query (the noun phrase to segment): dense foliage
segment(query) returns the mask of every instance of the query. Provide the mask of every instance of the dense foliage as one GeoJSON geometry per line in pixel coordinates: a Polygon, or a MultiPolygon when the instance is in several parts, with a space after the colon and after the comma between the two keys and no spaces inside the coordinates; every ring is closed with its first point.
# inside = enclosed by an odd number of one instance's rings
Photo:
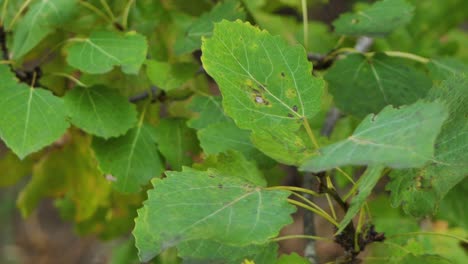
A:
{"type": "Polygon", "coordinates": [[[94,234],[104,239],[126,238],[127,242],[116,250],[113,263],[132,263],[152,261],[156,263],[308,263],[310,256],[284,255],[278,258],[278,241],[300,237],[338,243],[345,251],[339,262],[356,263],[359,258],[365,263],[467,263],[468,233],[466,193],[468,186],[468,69],[467,0],[428,1],[406,0],[357,1],[330,24],[316,20],[307,11],[321,10],[324,1],[259,0],[191,1],[167,0],[156,1],[144,0],[2,0],[0,38],[3,58],[0,68],[0,137],[7,148],[0,159],[0,186],[22,185],[16,204],[24,217],[28,217],[43,198],[51,198],[63,218],[74,223],[76,231],[82,235],[94,234]],[[298,208],[313,213],[335,227],[335,237],[324,238],[309,234],[279,235],[280,230],[293,221],[291,216],[298,208]],[[282,186],[286,165],[318,183],[316,187],[282,186]],[[318,206],[314,197],[327,197],[329,208],[318,206]],[[449,223],[441,229],[439,222],[449,223]]]}

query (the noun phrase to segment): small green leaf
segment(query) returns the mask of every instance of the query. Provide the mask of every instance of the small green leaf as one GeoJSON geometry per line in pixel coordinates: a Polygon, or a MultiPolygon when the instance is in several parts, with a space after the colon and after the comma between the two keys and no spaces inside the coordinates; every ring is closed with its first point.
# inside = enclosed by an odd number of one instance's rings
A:
{"type": "Polygon", "coordinates": [[[381,178],[384,167],[378,165],[376,166],[368,167],[363,175],[362,175],[357,183],[358,187],[358,191],[357,195],[353,197],[349,208],[339,225],[337,233],[341,233],[352,220],[362,207],[371,193],[380,178],[381,178]]]}
{"type": "Polygon", "coordinates": [[[241,263],[246,259],[252,260],[256,264],[271,264],[276,260],[277,256],[278,245],[275,243],[259,244],[261,245],[253,244],[247,246],[239,247],[220,243],[213,240],[192,240],[190,241],[185,241],[179,244],[178,249],[178,254],[186,261],[191,264],[191,260],[197,263],[212,263],[235,264],[241,263]]]}
{"type": "Polygon", "coordinates": [[[160,88],[165,91],[173,90],[180,87],[194,76],[199,67],[193,63],[179,63],[171,64],[167,62],[163,62],[152,60],[146,60],[146,72],[148,76],[152,83],[160,88]]]}
{"type": "Polygon", "coordinates": [[[465,177],[463,181],[458,184],[452,189],[450,190],[441,202],[439,207],[439,211],[436,218],[447,220],[451,226],[460,227],[464,229],[464,230],[468,230],[468,222],[465,220],[468,219],[468,204],[464,199],[460,199],[460,197],[464,197],[468,192],[468,178],[465,177]]]}
{"type": "Polygon", "coordinates": [[[377,115],[368,115],[360,124],[351,136],[344,140],[325,147],[319,150],[319,155],[311,157],[301,166],[301,170],[316,172],[322,171],[345,165],[384,165],[395,168],[407,168],[423,166],[428,160],[433,160],[434,148],[434,143],[443,123],[447,117],[447,110],[443,104],[435,102],[425,102],[419,101],[409,106],[403,106],[398,109],[389,106],[385,108],[377,115]]]}
{"type": "Polygon", "coordinates": [[[165,249],[179,244],[183,242],[199,239],[214,240],[220,243],[235,246],[246,246],[250,244],[261,244],[278,235],[280,229],[291,222],[290,214],[295,211],[295,207],[287,203],[288,192],[275,190],[268,190],[253,186],[241,179],[207,172],[191,170],[183,172],[168,172],[165,179],[153,179],[154,188],[148,192],[148,199],[138,212],[133,233],[136,239],[136,245],[139,250],[139,256],[142,261],[148,261],[165,249]]]}
{"type": "Polygon", "coordinates": [[[67,48],[68,55],[67,60],[68,64],[86,73],[96,74],[105,73],[111,71],[114,66],[121,66],[124,73],[131,74],[137,74],[146,57],[147,49],[148,45],[145,37],[135,32],[129,32],[125,34],[101,31],[91,33],[88,39],[81,40],[77,40],[67,48]]]}
{"type": "MultiPolygon", "coordinates": [[[[435,156],[432,163],[420,169],[404,170],[393,171],[390,175],[392,179],[386,188],[391,191],[392,205],[397,206],[401,204],[406,212],[415,216],[421,216],[434,213],[437,209],[439,201],[446,195],[448,191],[465,178],[468,174],[468,157],[466,154],[468,150],[468,122],[466,122],[466,113],[468,113],[468,78],[464,75],[457,75],[443,82],[439,85],[434,87],[429,94],[429,98],[437,101],[441,101],[445,103],[449,110],[449,116],[447,120],[443,125],[442,129],[435,143],[435,156]]],[[[417,131],[420,137],[423,131],[417,131]]]]}
{"type": "Polygon", "coordinates": [[[363,35],[373,37],[381,37],[393,31],[393,30],[406,24],[412,19],[413,15],[414,7],[406,2],[405,0],[382,0],[375,3],[367,9],[359,11],[355,13],[347,13],[343,14],[336,20],[333,23],[336,33],[342,35],[361,36],[363,35]]]}
{"type": "Polygon", "coordinates": [[[202,46],[203,55],[202,60],[205,69],[215,80],[219,86],[223,96],[223,104],[225,112],[232,117],[240,128],[254,130],[263,129],[271,132],[280,131],[296,132],[302,125],[303,119],[311,117],[320,110],[320,104],[323,82],[319,79],[312,77],[311,72],[312,68],[311,63],[307,61],[305,50],[300,46],[289,46],[282,38],[271,36],[268,32],[259,30],[248,23],[223,21],[216,24],[213,35],[210,39],[205,39],[202,46]]]}
{"type": "Polygon", "coordinates": [[[13,33],[13,43],[11,50],[13,59],[18,59],[28,52],[38,44],[57,27],[73,18],[73,16],[77,9],[77,0],[39,0],[32,4],[26,14],[18,23],[14,28],[13,33]]]}
{"type": "Polygon", "coordinates": [[[215,171],[223,175],[228,175],[249,181],[257,186],[266,187],[267,183],[261,171],[257,167],[255,163],[246,159],[241,153],[234,151],[228,151],[225,153],[221,153],[215,156],[210,156],[203,161],[203,163],[198,164],[194,164],[193,168],[200,170],[215,171]]]}
{"type": "Polygon", "coordinates": [[[76,87],[65,95],[64,100],[65,105],[72,124],[82,129],[90,134],[105,138],[114,137],[125,134],[128,130],[134,126],[137,120],[137,113],[133,104],[129,103],[126,98],[118,94],[118,91],[107,88],[103,86],[95,86],[87,88],[76,87]]]}
{"type": "Polygon", "coordinates": [[[110,185],[101,174],[98,168],[90,147],[90,138],[77,133],[73,135],[72,142],[62,148],[54,149],[43,158],[34,166],[32,179],[21,192],[18,199],[18,205],[24,217],[28,216],[37,205],[40,200],[45,197],[61,197],[65,194],[72,200],[76,208],[74,215],[74,219],[78,222],[85,220],[92,216],[99,207],[108,203],[108,197],[110,190],[110,185]]]}
{"type": "Polygon", "coordinates": [[[65,108],[62,99],[53,95],[50,91],[39,88],[35,89],[24,84],[15,82],[13,75],[5,65],[0,65],[0,74],[6,82],[0,84],[0,137],[11,150],[21,159],[31,153],[35,152],[52,143],[64,134],[69,125],[66,121],[65,108]]]}
{"type": "Polygon", "coordinates": [[[140,186],[148,183],[151,178],[158,176],[164,171],[164,167],[157,149],[155,138],[155,129],[146,124],[140,124],[135,128],[131,129],[126,135],[117,138],[106,140],[95,138],[93,141],[93,148],[99,163],[100,168],[106,173],[110,174],[117,179],[113,184],[116,189],[122,192],[135,192],[140,190],[140,186]]]}
{"type": "Polygon", "coordinates": [[[162,119],[156,129],[156,133],[155,135],[160,151],[173,170],[180,170],[182,166],[191,165],[193,162],[193,157],[199,153],[199,144],[194,130],[187,127],[186,124],[186,120],[182,119],[162,119]]]}
{"type": "Polygon", "coordinates": [[[30,156],[23,160],[21,160],[12,152],[8,151],[7,153],[3,154],[0,160],[0,170],[1,174],[0,179],[0,187],[5,187],[13,185],[18,182],[21,178],[25,176],[30,175],[35,159],[31,156],[30,156]]]}
{"type": "Polygon", "coordinates": [[[197,95],[192,98],[189,107],[193,112],[197,112],[199,115],[191,119],[187,123],[188,126],[197,130],[202,129],[210,125],[230,120],[224,113],[222,106],[221,96],[203,96],[197,95]]]}
{"type": "Polygon", "coordinates": [[[370,58],[360,54],[353,54],[349,55],[344,59],[337,61],[334,65],[327,73],[324,78],[328,82],[330,91],[334,95],[334,100],[338,107],[345,112],[352,114],[358,117],[363,117],[370,113],[377,113],[389,104],[396,106],[410,104],[421,98],[425,97],[432,85],[431,81],[424,73],[405,63],[404,59],[398,58],[393,58],[381,53],[378,53],[370,58]]]}
{"type": "Polygon", "coordinates": [[[202,15],[190,26],[189,26],[184,35],[184,36],[178,39],[175,45],[175,50],[176,54],[182,54],[191,52],[200,48],[201,44],[202,37],[211,35],[214,27],[214,23],[219,22],[224,19],[233,21],[237,19],[245,20],[246,14],[242,9],[238,1],[232,0],[228,0],[221,3],[217,4],[212,10],[202,15]]]}

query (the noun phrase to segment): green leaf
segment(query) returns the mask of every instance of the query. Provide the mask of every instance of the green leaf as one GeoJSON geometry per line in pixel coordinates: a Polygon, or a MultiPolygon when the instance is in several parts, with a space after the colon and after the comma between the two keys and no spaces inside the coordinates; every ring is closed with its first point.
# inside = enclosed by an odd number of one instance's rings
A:
{"type": "Polygon", "coordinates": [[[155,139],[156,130],[147,124],[140,123],[136,128],[131,129],[126,135],[108,140],[97,138],[93,139],[93,148],[100,167],[104,173],[110,174],[117,179],[112,185],[119,191],[124,192],[135,192],[140,190],[140,186],[148,183],[151,178],[158,176],[164,171],[164,166],[159,155],[155,139]]]}
{"type": "Polygon", "coordinates": [[[203,96],[197,95],[192,98],[188,109],[198,113],[198,116],[189,120],[187,123],[188,126],[197,130],[202,129],[210,125],[230,120],[224,113],[221,103],[221,96],[203,96]]]}
{"type": "Polygon", "coordinates": [[[171,64],[167,62],[163,62],[152,60],[146,60],[146,72],[148,76],[152,83],[160,88],[165,91],[173,90],[180,87],[189,80],[193,78],[195,74],[199,67],[193,63],[186,63],[184,62],[171,64]]]}
{"type": "Polygon", "coordinates": [[[40,88],[35,89],[24,84],[15,82],[13,75],[5,65],[0,65],[0,78],[7,81],[0,84],[0,137],[13,152],[21,159],[31,153],[35,152],[52,143],[64,134],[69,125],[66,121],[65,108],[62,99],[55,96],[49,91],[40,88]]]}
{"type": "Polygon", "coordinates": [[[276,260],[277,256],[278,245],[275,243],[259,244],[261,245],[252,244],[247,246],[239,247],[229,245],[220,243],[213,240],[192,240],[190,241],[185,241],[179,244],[178,249],[178,254],[189,263],[212,263],[235,264],[241,263],[246,259],[252,260],[256,264],[271,264],[276,260]]]}
{"type": "Polygon", "coordinates": [[[427,66],[430,72],[433,79],[441,81],[449,78],[455,75],[459,74],[468,73],[468,65],[459,60],[454,58],[447,57],[445,58],[435,59],[431,59],[427,66]]]}
{"type": "Polygon", "coordinates": [[[301,170],[316,172],[322,171],[345,165],[376,165],[380,164],[395,168],[407,168],[423,166],[428,160],[433,160],[434,148],[434,143],[444,121],[447,117],[447,110],[443,104],[435,102],[425,102],[419,101],[409,106],[403,106],[398,109],[389,106],[385,108],[377,115],[369,115],[361,122],[352,135],[346,139],[323,148],[319,150],[319,155],[311,157],[301,166],[301,170]]]}
{"type": "Polygon", "coordinates": [[[221,122],[210,125],[198,131],[197,134],[200,141],[200,145],[206,154],[216,154],[230,150],[236,150],[244,154],[248,158],[261,158],[262,154],[254,147],[250,140],[250,132],[246,130],[243,130],[237,127],[232,120],[225,122],[221,122]]]}
{"type": "Polygon", "coordinates": [[[407,255],[398,261],[398,263],[403,264],[412,264],[416,263],[433,264],[447,264],[454,263],[449,260],[439,255],[428,255],[430,254],[424,255],[419,255],[407,254],[407,255]]]}
{"type": "Polygon", "coordinates": [[[194,162],[192,157],[199,153],[198,141],[194,130],[187,127],[185,119],[162,119],[157,127],[155,137],[160,151],[173,170],[180,170],[185,165],[190,165],[194,162]]]}
{"type": "Polygon", "coordinates": [[[191,52],[200,48],[201,44],[202,37],[211,35],[214,27],[214,23],[219,22],[224,19],[233,21],[237,19],[245,20],[246,15],[237,0],[227,0],[222,3],[217,4],[213,9],[206,13],[202,15],[189,26],[184,35],[184,36],[178,39],[175,45],[175,50],[176,54],[180,54],[187,53],[191,52]]]}
{"type": "Polygon", "coordinates": [[[281,255],[281,256],[276,263],[277,264],[310,264],[310,262],[306,259],[300,256],[296,253],[293,253],[289,255],[281,255]]]}
{"type": "Polygon", "coordinates": [[[362,175],[357,183],[358,187],[358,191],[356,196],[354,196],[352,200],[348,210],[339,225],[337,233],[341,233],[346,227],[353,219],[354,217],[359,211],[363,206],[369,196],[380,178],[381,178],[384,167],[379,165],[375,165],[377,166],[368,167],[363,175],[362,175]]]}
{"type": "Polygon", "coordinates": [[[261,171],[257,167],[255,163],[246,159],[241,153],[234,151],[228,151],[225,153],[221,153],[215,156],[210,156],[203,161],[203,163],[198,164],[194,164],[193,168],[200,170],[211,171],[215,171],[219,174],[226,175],[243,179],[257,186],[266,187],[267,183],[261,171]]]}
{"type": "Polygon", "coordinates": [[[406,24],[412,19],[413,15],[414,7],[406,2],[405,0],[383,0],[375,3],[367,9],[359,11],[355,13],[347,13],[343,14],[336,20],[333,23],[336,33],[342,35],[361,36],[363,35],[373,37],[381,37],[393,31],[393,30],[406,24]]]}
{"type": "Polygon", "coordinates": [[[449,191],[440,204],[439,210],[437,214],[437,218],[447,220],[451,226],[455,226],[463,228],[464,230],[468,230],[468,222],[465,220],[468,219],[468,203],[466,203],[465,199],[460,199],[460,197],[465,197],[466,193],[468,193],[468,178],[464,178],[464,180],[458,184],[452,189],[449,191]]]}
{"type": "MultiPolygon", "coordinates": [[[[435,156],[432,163],[420,169],[394,171],[390,175],[392,179],[386,188],[392,192],[392,205],[397,206],[401,204],[406,212],[415,216],[419,216],[431,214],[436,211],[439,201],[443,199],[447,192],[468,175],[468,157],[466,154],[468,150],[468,122],[466,122],[466,113],[468,113],[468,78],[464,75],[459,75],[451,78],[432,89],[429,94],[429,98],[435,100],[444,102],[447,106],[449,110],[449,116],[447,120],[443,125],[442,129],[435,143],[435,156]]],[[[418,131],[419,136],[424,131],[418,131]]]]}
{"type": "Polygon", "coordinates": [[[252,133],[251,140],[258,149],[270,157],[281,163],[298,166],[303,163],[303,161],[313,155],[315,147],[307,135],[305,129],[301,128],[297,132],[293,133],[282,131],[271,132],[266,130],[257,130],[252,133]]]}
{"type": "Polygon", "coordinates": [[[77,8],[77,0],[39,0],[30,6],[28,11],[26,14],[18,23],[14,28],[13,33],[13,43],[11,49],[13,59],[18,59],[28,52],[43,40],[46,36],[55,31],[55,28],[68,21],[73,18],[77,8]]]}
{"type": "Polygon", "coordinates": [[[76,207],[76,211],[74,215],[75,220],[79,222],[87,219],[92,216],[99,206],[105,205],[108,201],[110,186],[98,169],[97,164],[92,154],[89,137],[82,136],[76,132],[71,142],[62,148],[54,149],[50,152],[34,166],[32,179],[19,195],[18,205],[24,218],[29,215],[37,205],[40,200],[45,197],[61,197],[65,194],[73,201],[76,207]]]}
{"type": "Polygon", "coordinates": [[[148,199],[138,212],[133,233],[136,239],[136,245],[139,250],[139,256],[142,261],[148,261],[165,249],[183,242],[199,239],[214,240],[220,243],[235,246],[246,246],[250,244],[264,244],[270,239],[278,235],[280,229],[291,222],[290,214],[295,211],[295,207],[287,203],[288,192],[275,190],[268,190],[253,186],[241,179],[212,173],[191,170],[183,172],[167,172],[165,180],[153,179],[154,188],[148,192],[148,199]]]}
{"type": "Polygon", "coordinates": [[[271,36],[268,32],[259,30],[248,23],[223,21],[216,24],[213,35],[210,39],[204,40],[202,47],[202,60],[204,68],[215,80],[219,86],[223,96],[223,104],[225,112],[232,117],[240,128],[254,130],[264,129],[271,132],[282,131],[296,132],[302,125],[303,119],[311,117],[320,110],[320,104],[323,82],[311,75],[312,66],[307,60],[305,50],[300,46],[289,46],[282,38],[271,36]]]}
{"type": "Polygon", "coordinates": [[[103,86],[95,86],[87,88],[76,87],[66,94],[64,98],[65,105],[72,124],[82,129],[90,134],[105,138],[114,137],[125,134],[128,130],[134,126],[137,120],[137,113],[133,104],[129,103],[126,98],[118,94],[118,91],[107,88],[103,86]]]}
{"type": "Polygon", "coordinates": [[[377,113],[389,104],[396,106],[410,104],[421,98],[425,97],[432,84],[430,79],[422,72],[406,64],[404,60],[400,58],[393,58],[381,53],[378,53],[370,58],[360,54],[353,54],[349,55],[344,59],[337,61],[324,77],[328,83],[330,92],[333,94],[336,105],[343,111],[354,115],[358,117],[363,117],[370,113],[377,113]]]}
{"type": "Polygon", "coordinates": [[[137,74],[146,57],[147,49],[148,45],[145,37],[135,32],[130,32],[123,34],[113,32],[99,31],[91,33],[87,39],[78,39],[69,46],[67,50],[68,54],[67,59],[68,64],[84,72],[94,74],[101,74],[111,71],[114,66],[121,66],[124,73],[131,74],[137,74]]]}
{"type": "Polygon", "coordinates": [[[0,160],[0,172],[2,172],[0,178],[0,187],[5,187],[13,185],[18,182],[21,178],[27,175],[30,175],[35,159],[31,157],[31,156],[21,161],[16,155],[9,151],[3,154],[0,160]]]}

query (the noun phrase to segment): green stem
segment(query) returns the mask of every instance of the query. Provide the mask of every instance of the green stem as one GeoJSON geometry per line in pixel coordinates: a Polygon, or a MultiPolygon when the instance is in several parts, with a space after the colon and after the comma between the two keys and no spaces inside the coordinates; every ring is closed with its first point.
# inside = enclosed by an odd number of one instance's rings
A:
{"type": "Polygon", "coordinates": [[[134,0],[130,0],[127,2],[127,6],[126,4],[123,14],[122,27],[123,25],[124,30],[127,30],[128,23],[128,19],[129,13],[131,7],[134,2],[134,0]]]}
{"type": "Polygon", "coordinates": [[[451,238],[456,239],[465,243],[468,243],[468,239],[463,238],[455,235],[443,233],[431,232],[408,232],[410,233],[405,233],[397,234],[390,236],[386,237],[386,239],[391,239],[396,237],[407,236],[421,235],[436,236],[442,236],[451,238]]]}
{"type": "Polygon", "coordinates": [[[112,19],[109,18],[106,14],[90,3],[88,2],[83,1],[79,1],[79,5],[80,4],[84,7],[92,11],[97,14],[97,15],[101,17],[109,23],[113,23],[112,19]]]}
{"type": "Polygon", "coordinates": [[[303,31],[304,45],[306,50],[308,50],[308,15],[307,4],[307,0],[301,0],[302,8],[303,26],[303,31]]]}
{"type": "Polygon", "coordinates": [[[101,5],[103,6],[108,15],[111,20],[111,21],[115,21],[115,17],[111,9],[106,0],[100,0],[101,5]]]}
{"type": "Polygon", "coordinates": [[[9,0],[5,0],[2,7],[2,12],[0,20],[0,25],[3,26],[4,24],[4,20],[6,15],[6,11],[9,0]]]}
{"type": "Polygon", "coordinates": [[[14,17],[10,23],[9,27],[8,25],[8,30],[6,31],[10,31],[16,22],[16,21],[24,10],[26,9],[29,4],[30,4],[31,0],[26,0],[20,8],[20,10],[16,13],[14,17]]]}
{"type": "MultiPolygon", "coordinates": [[[[305,202],[315,208],[319,211],[321,212],[325,215],[327,215],[327,217],[331,218],[331,216],[320,207],[319,206],[308,199],[297,193],[293,192],[292,193],[292,194],[305,202]]],[[[335,219],[336,221],[336,218],[335,219]]]]}
{"type": "Polygon", "coordinates": [[[412,60],[425,64],[429,63],[430,61],[430,59],[420,56],[410,53],[403,52],[397,51],[385,51],[384,53],[388,56],[394,57],[398,57],[412,60]]]}
{"type": "Polygon", "coordinates": [[[265,189],[270,190],[282,190],[295,191],[309,194],[317,197],[321,196],[320,194],[311,190],[299,187],[293,186],[274,186],[272,187],[268,187],[265,189]]]}
{"type": "Polygon", "coordinates": [[[288,236],[283,236],[275,238],[270,241],[272,241],[276,242],[284,240],[301,238],[315,240],[319,240],[333,242],[333,240],[332,239],[318,236],[306,235],[286,235],[288,236]]]}
{"type": "Polygon", "coordinates": [[[315,148],[318,149],[319,147],[319,146],[318,142],[313,133],[309,123],[306,117],[302,117],[303,121],[303,124],[309,137],[311,140],[315,148]]]}
{"type": "Polygon", "coordinates": [[[81,82],[81,81],[74,77],[68,74],[60,72],[53,72],[48,74],[51,74],[49,75],[64,77],[72,81],[78,85],[82,87],[89,87],[89,85],[87,85],[81,82]]]}
{"type": "Polygon", "coordinates": [[[288,202],[295,205],[303,208],[313,212],[322,217],[337,227],[340,225],[332,218],[327,215],[322,214],[321,212],[312,207],[298,201],[291,199],[287,199],[288,202]]]}

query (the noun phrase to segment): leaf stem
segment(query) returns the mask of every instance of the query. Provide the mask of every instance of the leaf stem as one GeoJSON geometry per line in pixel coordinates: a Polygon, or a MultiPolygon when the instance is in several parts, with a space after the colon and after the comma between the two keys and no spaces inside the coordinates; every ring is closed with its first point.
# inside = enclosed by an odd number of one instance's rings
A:
{"type": "Polygon", "coordinates": [[[313,212],[321,216],[328,221],[337,227],[339,226],[338,222],[329,216],[327,215],[322,214],[321,212],[312,207],[298,201],[291,199],[287,199],[288,202],[295,205],[303,208],[313,212]]]}
{"type": "Polygon", "coordinates": [[[317,197],[321,196],[320,194],[311,190],[295,186],[271,186],[273,187],[268,187],[264,189],[271,190],[281,190],[296,191],[309,194],[317,197]]]}
{"type": "Polygon", "coordinates": [[[128,23],[128,19],[129,13],[131,7],[134,2],[134,0],[129,0],[126,5],[122,16],[123,16],[122,23],[122,27],[123,25],[124,30],[127,30],[128,23]]]}
{"type": "Polygon", "coordinates": [[[306,117],[303,117],[303,123],[307,133],[312,142],[316,149],[320,148],[318,142],[313,133],[309,123],[306,117]]]}
{"type": "Polygon", "coordinates": [[[468,243],[468,239],[463,238],[455,235],[443,233],[433,232],[408,232],[410,233],[405,233],[397,234],[386,237],[386,239],[390,239],[402,236],[424,235],[433,236],[442,236],[452,238],[461,241],[465,243],[468,243]]]}
{"type": "Polygon", "coordinates": [[[58,76],[64,77],[72,81],[78,85],[82,87],[89,87],[89,85],[87,85],[82,82],[76,78],[71,75],[65,73],[59,72],[53,72],[49,75],[58,76]]]}
{"type": "Polygon", "coordinates": [[[9,25],[7,31],[10,31],[23,11],[26,9],[29,4],[30,4],[31,0],[26,0],[20,8],[21,9],[17,12],[12,20],[9,25]]]}
{"type": "Polygon", "coordinates": [[[430,61],[430,59],[420,56],[415,54],[398,51],[385,51],[384,53],[388,56],[394,57],[398,57],[412,60],[425,64],[429,63],[430,61]]]}
{"type": "MultiPolygon", "coordinates": [[[[326,215],[330,218],[332,217],[320,207],[316,204],[311,201],[303,196],[297,193],[293,192],[292,193],[292,194],[305,202],[310,205],[317,209],[317,210],[321,212],[325,215],[326,215]]],[[[335,219],[336,221],[336,218],[335,219]]]]}
{"type": "Polygon", "coordinates": [[[333,240],[329,238],[317,236],[307,235],[289,235],[285,236],[281,236],[273,239],[270,241],[276,242],[284,240],[301,238],[308,239],[317,240],[321,240],[326,241],[333,242],[333,240]]]}
{"type": "Polygon", "coordinates": [[[337,167],[336,170],[340,172],[342,174],[354,185],[356,184],[356,183],[349,174],[348,174],[343,170],[341,168],[337,167]]]}
{"type": "Polygon", "coordinates": [[[0,64],[13,64],[14,62],[15,61],[9,60],[0,60],[0,64]]]}
{"type": "Polygon", "coordinates": [[[111,9],[106,0],[100,0],[101,5],[103,6],[108,15],[112,22],[115,21],[115,17],[111,9]]]}
{"type": "Polygon", "coordinates": [[[305,49],[308,50],[308,15],[307,4],[307,0],[301,0],[302,9],[303,27],[303,36],[305,49]]]}
{"type": "Polygon", "coordinates": [[[2,12],[0,20],[0,26],[3,26],[4,24],[4,18],[5,20],[7,6],[9,2],[9,0],[5,0],[2,7],[2,12]]]}
{"type": "Polygon", "coordinates": [[[83,1],[79,1],[79,5],[80,4],[84,7],[92,11],[96,14],[101,17],[109,23],[113,23],[113,22],[106,14],[90,3],[88,2],[83,1]]]}

